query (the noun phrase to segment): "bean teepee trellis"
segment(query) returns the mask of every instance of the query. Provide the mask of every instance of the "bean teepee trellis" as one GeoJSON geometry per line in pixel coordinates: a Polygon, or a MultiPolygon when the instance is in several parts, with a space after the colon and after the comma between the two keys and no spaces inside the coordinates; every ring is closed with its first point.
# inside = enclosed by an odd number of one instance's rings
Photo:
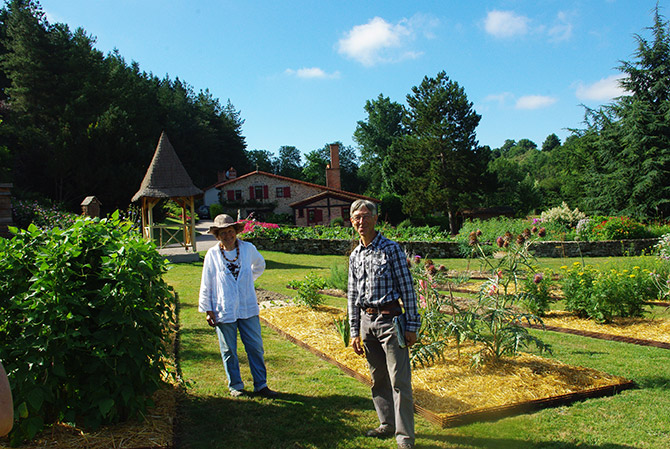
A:
{"type": "Polygon", "coordinates": [[[161,135],[152,160],[142,182],[139,191],[132,197],[132,202],[141,201],[142,223],[143,235],[146,239],[154,240],[154,229],[164,229],[168,231],[169,238],[163,246],[168,244],[172,239],[176,238],[177,233],[171,234],[166,226],[155,225],[153,219],[153,209],[161,199],[171,199],[182,207],[182,220],[181,227],[183,238],[179,243],[187,250],[191,248],[196,253],[195,222],[194,197],[203,194],[202,190],[198,189],[193,183],[178,157],[165,132],[161,135]]]}

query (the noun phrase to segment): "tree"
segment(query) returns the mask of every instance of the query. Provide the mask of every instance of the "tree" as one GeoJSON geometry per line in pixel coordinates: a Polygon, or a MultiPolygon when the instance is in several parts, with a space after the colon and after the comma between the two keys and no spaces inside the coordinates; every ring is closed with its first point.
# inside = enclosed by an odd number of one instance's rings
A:
{"type": "Polygon", "coordinates": [[[399,188],[395,179],[399,169],[392,155],[391,146],[399,138],[406,134],[402,122],[404,114],[403,107],[399,104],[380,94],[376,100],[367,100],[364,108],[368,115],[367,121],[358,121],[354,136],[354,140],[358,143],[361,154],[361,169],[368,183],[368,194],[378,196],[389,193],[397,193],[399,188]]]}
{"type": "Polygon", "coordinates": [[[627,94],[615,100],[613,104],[603,107],[597,111],[587,111],[588,135],[596,137],[592,145],[596,155],[592,179],[592,208],[599,212],[611,214],[620,213],[641,219],[664,218],[670,216],[670,124],[670,38],[667,21],[659,14],[657,5],[654,16],[654,24],[649,28],[654,38],[651,42],[639,35],[635,36],[639,45],[633,61],[623,61],[618,69],[626,75],[620,82],[627,94]]]}
{"type": "MultiPolygon", "coordinates": [[[[357,155],[352,147],[343,145],[341,141],[333,142],[339,145],[339,155],[340,177],[342,190],[359,193],[362,181],[359,177],[358,172],[357,155]]],[[[326,185],[326,167],[331,163],[330,156],[330,144],[326,144],[321,148],[310,152],[305,155],[305,162],[302,173],[302,179],[306,181],[322,185],[326,185]]]]}
{"type": "Polygon", "coordinates": [[[284,176],[300,180],[302,172],[301,155],[299,150],[293,146],[280,146],[279,152],[277,170],[278,175],[284,176]]]}
{"type": "Polygon", "coordinates": [[[246,156],[252,169],[258,170],[270,173],[275,173],[277,166],[278,162],[277,158],[273,154],[273,153],[267,150],[250,150],[246,152],[246,156]]]}
{"type": "Polygon", "coordinates": [[[544,152],[548,152],[553,150],[561,145],[560,139],[558,137],[555,133],[551,133],[553,134],[548,135],[542,145],[542,151],[544,152]]]}
{"type": "Polygon", "coordinates": [[[326,168],[330,161],[329,150],[327,145],[320,149],[309,152],[305,154],[305,163],[302,170],[302,179],[315,184],[324,185],[326,184],[326,168]]]}
{"type": "Polygon", "coordinates": [[[456,212],[461,208],[474,204],[477,193],[481,190],[488,159],[478,144],[475,131],[481,117],[476,113],[463,88],[453,81],[442,71],[434,78],[425,77],[420,85],[412,88],[412,94],[408,95],[405,121],[409,134],[395,142],[393,146],[394,153],[404,163],[403,178],[407,192],[403,200],[403,208],[409,213],[428,213],[436,210],[448,213],[451,233],[457,233],[456,212]]]}

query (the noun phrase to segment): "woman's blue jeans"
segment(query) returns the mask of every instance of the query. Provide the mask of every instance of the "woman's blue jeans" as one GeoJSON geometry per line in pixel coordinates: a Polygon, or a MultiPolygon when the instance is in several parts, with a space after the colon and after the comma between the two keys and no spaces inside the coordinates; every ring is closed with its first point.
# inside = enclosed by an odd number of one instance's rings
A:
{"type": "Polygon", "coordinates": [[[259,317],[255,316],[247,319],[239,319],[235,322],[229,323],[217,323],[216,330],[219,341],[220,349],[226,374],[229,382],[228,386],[230,390],[242,390],[244,386],[241,377],[237,352],[237,334],[238,330],[247,355],[251,373],[254,381],[254,391],[259,391],[267,386],[267,378],[259,317]]]}

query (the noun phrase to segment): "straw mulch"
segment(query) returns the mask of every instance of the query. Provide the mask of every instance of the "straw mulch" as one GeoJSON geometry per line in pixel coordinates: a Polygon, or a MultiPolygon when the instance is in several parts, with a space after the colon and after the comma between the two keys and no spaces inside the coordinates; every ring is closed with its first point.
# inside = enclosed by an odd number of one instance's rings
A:
{"type": "MultiPolygon", "coordinates": [[[[417,405],[441,416],[446,416],[520,403],[532,400],[552,397],[624,383],[625,379],[591,369],[566,365],[554,360],[523,354],[514,359],[503,361],[495,365],[477,369],[471,368],[469,355],[477,349],[472,346],[463,346],[460,359],[455,348],[451,348],[444,354],[444,359],[429,367],[418,367],[413,370],[414,397],[417,405]]],[[[350,347],[346,348],[332,320],[344,316],[344,312],[336,308],[321,306],[316,309],[297,306],[287,306],[262,309],[261,318],[296,339],[326,354],[331,358],[369,380],[367,363],[364,357],[356,355],[350,347]]]]}
{"type": "Polygon", "coordinates": [[[625,337],[634,337],[638,339],[661,342],[666,343],[670,343],[670,319],[666,318],[655,318],[651,317],[637,318],[614,318],[612,323],[604,324],[600,324],[592,320],[579,318],[575,315],[569,312],[561,311],[552,311],[542,318],[545,325],[555,327],[620,336],[625,337]]]}

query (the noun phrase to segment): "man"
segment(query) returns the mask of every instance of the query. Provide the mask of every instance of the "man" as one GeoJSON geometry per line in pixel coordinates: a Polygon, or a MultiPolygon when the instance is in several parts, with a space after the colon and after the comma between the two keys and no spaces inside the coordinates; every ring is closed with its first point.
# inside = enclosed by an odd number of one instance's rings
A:
{"type": "Polygon", "coordinates": [[[351,205],[350,214],[352,225],[360,236],[360,242],[350,256],[348,291],[348,305],[353,350],[360,355],[366,354],[372,381],[372,397],[380,423],[378,427],[367,432],[367,436],[383,438],[395,435],[399,449],[410,449],[414,447],[414,411],[412,394],[410,361],[408,348],[415,343],[421,319],[418,313],[412,278],[405,253],[397,243],[385,238],[374,229],[378,218],[376,204],[366,200],[357,200],[351,205]],[[405,347],[401,347],[393,318],[402,316],[402,303],[406,324],[404,333],[405,347]]]}

